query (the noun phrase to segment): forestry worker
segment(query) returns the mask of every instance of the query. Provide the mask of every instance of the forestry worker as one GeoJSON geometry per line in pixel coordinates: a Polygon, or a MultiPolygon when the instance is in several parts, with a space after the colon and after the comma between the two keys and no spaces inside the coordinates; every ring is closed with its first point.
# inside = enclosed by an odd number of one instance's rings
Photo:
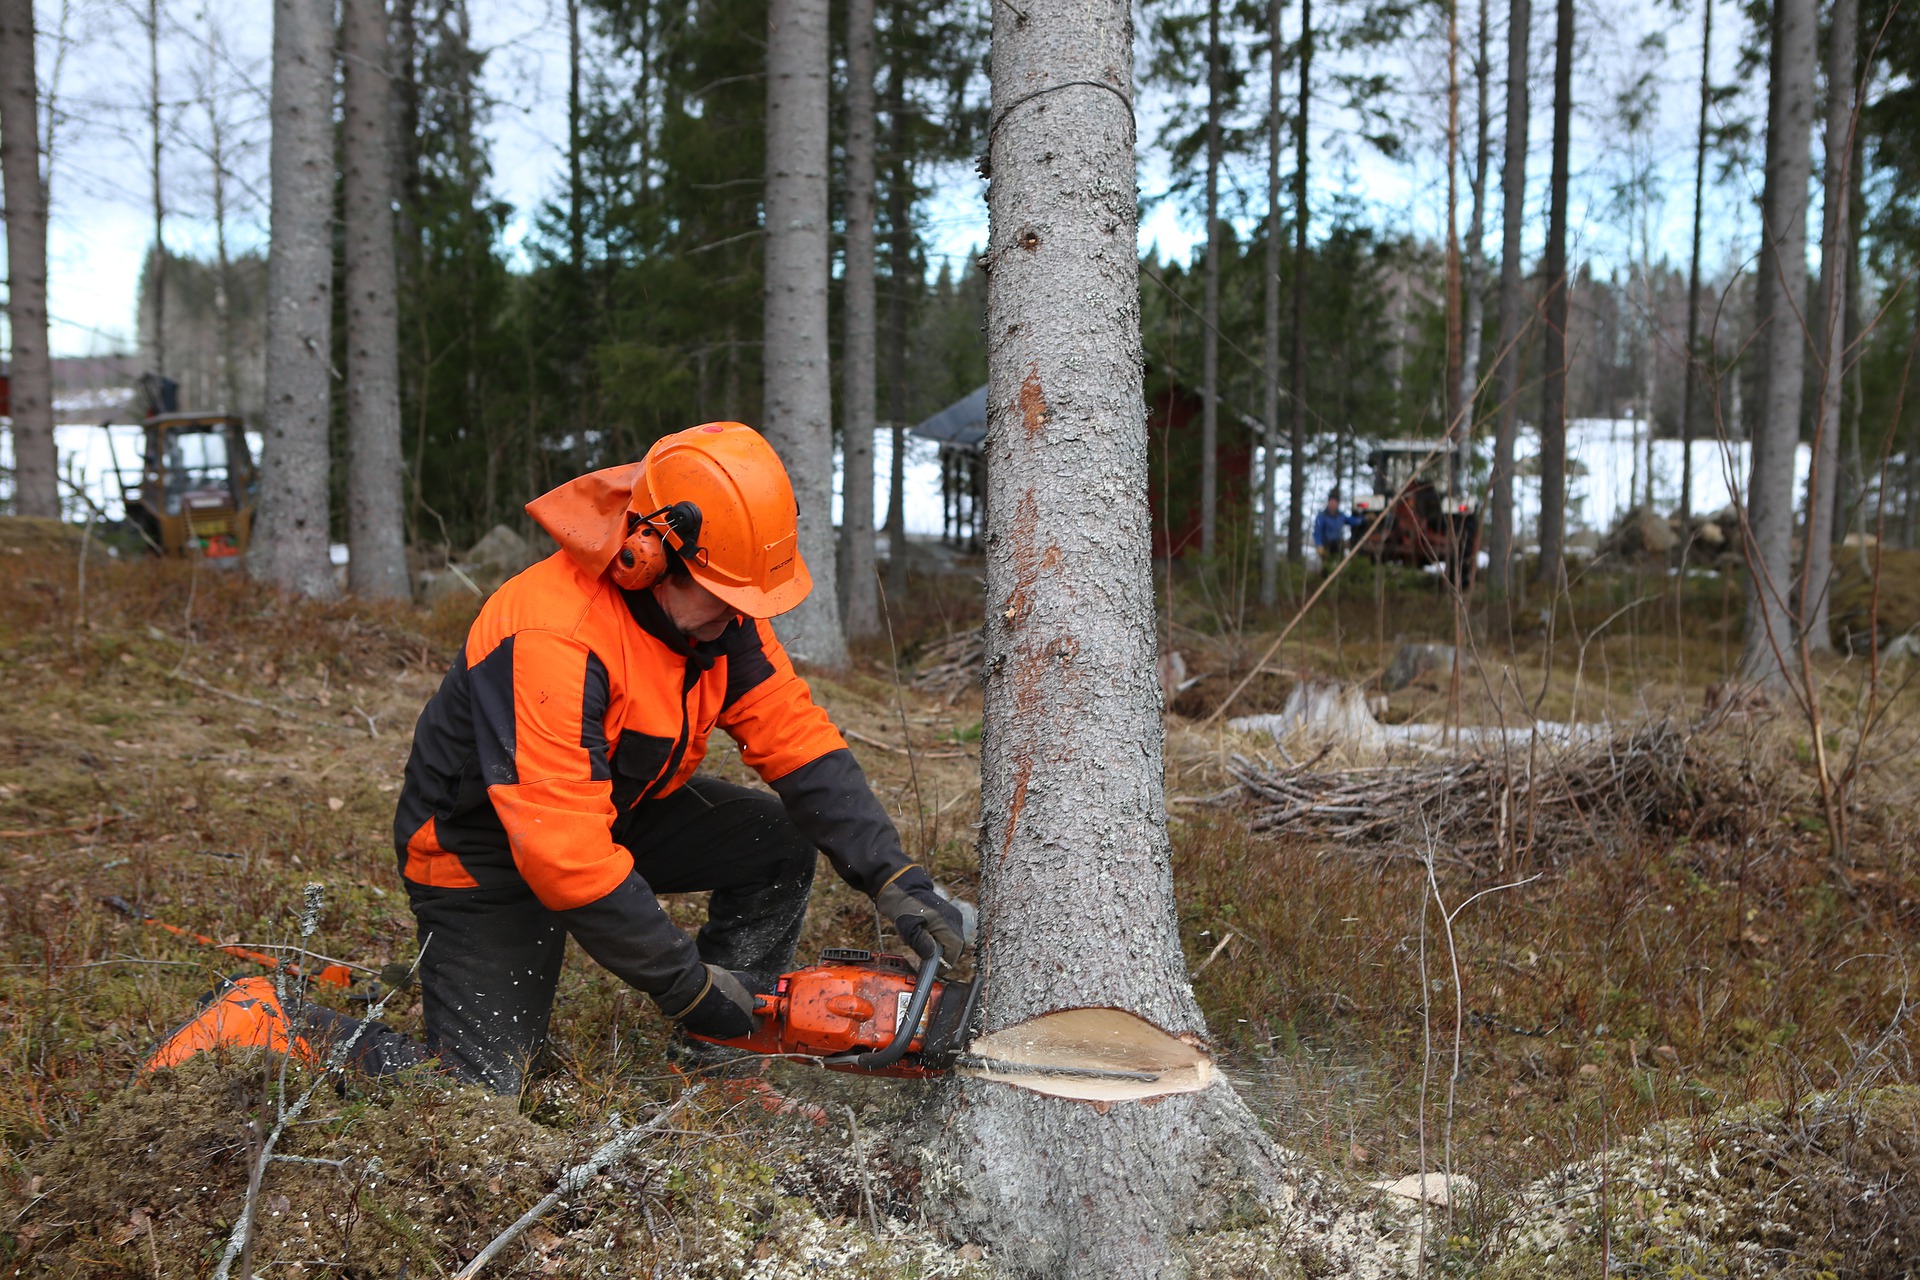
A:
{"type": "MultiPolygon", "coordinates": [[[[963,950],[960,913],[910,859],[845,742],[793,667],[767,620],[799,605],[812,583],[796,545],[796,504],[784,466],[761,434],[739,423],[711,423],[662,438],[640,462],[583,475],[527,505],[561,550],[507,582],[486,603],[417,728],[393,827],[400,874],[418,923],[425,1045],[372,1023],[350,1057],[361,1070],[382,1075],[427,1061],[500,1092],[515,1092],[545,1036],[568,935],[604,968],[648,995],[682,1031],[727,1039],[752,1032],[754,997],[789,967],[806,912],[817,848],[924,956],[935,942],[953,959],[963,950]],[[715,727],[729,734],[773,795],[697,773],[715,727]],[[671,923],[655,893],[711,891],[707,920],[694,938],[671,923]]],[[[156,1053],[155,1066],[216,1042],[267,1044],[304,1053],[351,1030],[350,1019],[308,1006],[289,1035],[267,978],[228,982],[211,1005],[156,1053]]]]}

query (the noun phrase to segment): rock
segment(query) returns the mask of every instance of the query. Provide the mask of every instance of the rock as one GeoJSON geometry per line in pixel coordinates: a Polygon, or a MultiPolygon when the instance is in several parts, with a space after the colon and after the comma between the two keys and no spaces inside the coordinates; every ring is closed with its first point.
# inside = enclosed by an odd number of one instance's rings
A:
{"type": "Polygon", "coordinates": [[[462,566],[477,582],[476,568],[502,581],[531,566],[537,558],[525,540],[505,525],[496,525],[472,546],[461,560],[462,566]]]}
{"type": "Polygon", "coordinates": [[[1381,681],[1381,689],[1390,693],[1406,687],[1424,675],[1441,670],[1450,671],[1455,660],[1454,646],[1439,644],[1404,644],[1396,654],[1381,681]]]}
{"type": "Polygon", "coordinates": [[[1410,1174],[1396,1180],[1385,1180],[1368,1183],[1372,1188],[1397,1196],[1413,1200],[1423,1200],[1435,1206],[1446,1207],[1457,1197],[1463,1199],[1471,1195],[1474,1189],[1473,1180],[1463,1175],[1454,1175],[1450,1180],[1441,1172],[1435,1171],[1424,1174],[1410,1174]]]}
{"type": "Polygon", "coordinates": [[[423,570],[415,575],[415,597],[423,604],[430,606],[450,597],[467,596],[482,598],[489,592],[477,583],[471,583],[451,566],[440,570],[423,570]]]}
{"type": "Polygon", "coordinates": [[[1367,692],[1359,686],[1322,681],[1303,681],[1291,690],[1280,714],[1238,717],[1229,722],[1229,728],[1241,732],[1268,731],[1280,743],[1299,735],[1319,743],[1329,742],[1347,749],[1374,753],[1385,748],[1385,737],[1373,714],[1367,692]]]}
{"type": "Polygon", "coordinates": [[[1727,538],[1723,528],[1719,523],[1710,520],[1699,523],[1695,528],[1694,537],[1697,544],[1710,552],[1717,552],[1726,546],[1727,538]]]}
{"type": "Polygon", "coordinates": [[[1627,511],[1600,546],[1604,553],[1623,559],[1633,560],[1664,559],[1679,540],[1670,524],[1647,507],[1641,506],[1627,511]]]}

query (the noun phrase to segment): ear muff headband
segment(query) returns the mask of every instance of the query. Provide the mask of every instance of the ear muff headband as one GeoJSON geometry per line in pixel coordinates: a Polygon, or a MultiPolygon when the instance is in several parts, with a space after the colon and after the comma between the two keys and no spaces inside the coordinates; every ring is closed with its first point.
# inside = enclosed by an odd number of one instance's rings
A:
{"type": "Polygon", "coordinates": [[[643,590],[652,586],[670,571],[687,563],[706,565],[708,552],[697,543],[704,517],[696,503],[683,501],[645,515],[630,515],[628,535],[610,565],[610,575],[616,584],[626,590],[643,590]]]}

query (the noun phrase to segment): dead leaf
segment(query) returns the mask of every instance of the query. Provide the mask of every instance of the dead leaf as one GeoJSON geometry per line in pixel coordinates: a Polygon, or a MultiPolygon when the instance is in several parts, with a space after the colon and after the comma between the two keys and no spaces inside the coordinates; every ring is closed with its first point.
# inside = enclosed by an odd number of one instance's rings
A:
{"type": "Polygon", "coordinates": [[[200,808],[198,799],[193,797],[188,797],[177,806],[178,812],[192,812],[200,808]]]}
{"type": "Polygon", "coordinates": [[[345,802],[342,798],[336,797],[328,797],[326,802],[329,810],[336,812],[340,811],[345,806],[345,802]]]}

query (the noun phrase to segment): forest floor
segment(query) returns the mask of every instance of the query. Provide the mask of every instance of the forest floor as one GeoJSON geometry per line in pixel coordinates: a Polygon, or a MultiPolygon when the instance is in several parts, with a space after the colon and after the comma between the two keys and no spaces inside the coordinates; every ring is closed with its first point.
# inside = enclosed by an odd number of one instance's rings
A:
{"type": "MultiPolygon", "coordinates": [[[[1183,571],[1168,634],[1199,681],[1169,713],[1167,762],[1175,880],[1194,983],[1230,1079],[1275,1138],[1352,1188],[1446,1166],[1475,1185],[1422,1224],[1428,1253],[1450,1273],[1732,1275],[1896,1274],[1920,1253],[1912,1170],[1920,1161],[1908,976],[1919,964],[1920,698],[1907,661],[1870,680],[1858,659],[1821,662],[1822,737],[1834,771],[1858,757],[1857,781],[1837,809],[1822,802],[1808,720],[1792,705],[1704,708],[1739,646],[1738,585],[1623,573],[1583,577],[1550,611],[1522,602],[1511,647],[1469,615],[1464,677],[1433,673],[1386,698],[1385,722],[1603,721],[1605,745],[1538,769],[1565,792],[1501,810],[1494,797],[1403,787],[1362,841],[1321,822],[1266,834],[1233,772],[1235,755],[1285,768],[1281,743],[1223,727],[1232,715],[1277,709],[1299,679],[1374,680],[1404,641],[1454,642],[1457,619],[1435,579],[1392,572],[1340,581],[1220,720],[1206,719],[1291,613],[1226,607],[1242,594],[1183,571]],[[1844,859],[1828,839],[1832,813],[1848,824],[1844,859]]],[[[240,1211],[259,1138],[312,1082],[247,1060],[204,1062],[130,1086],[135,1067],[218,976],[247,966],[101,906],[109,894],[223,942],[290,944],[307,884],[323,886],[313,951],[375,967],[414,958],[413,925],[393,865],[389,824],[414,717],[435,688],[477,602],[446,601],[437,610],[286,602],[227,572],[80,556],[76,542],[9,520],[0,529],[0,1264],[9,1275],[207,1275],[240,1211]]],[[[650,1004],[573,953],[562,978],[548,1067],[516,1102],[422,1082],[321,1084],[259,1186],[255,1272],[267,1276],[452,1274],[610,1133],[685,1093],[650,1004]]],[[[634,1156],[593,1181],[514,1245],[489,1274],[988,1276],[992,1259],[942,1239],[922,1218],[902,1123],[938,1084],[859,1080],[778,1064],[772,1078],[798,1108],[775,1114],[756,1093],[711,1082],[634,1156]]],[[[980,695],[954,661],[979,618],[978,580],[965,571],[921,580],[893,618],[902,665],[877,645],[845,676],[813,679],[915,854],[971,897],[980,695]]],[[[863,898],[823,877],[800,950],[874,943],[874,918],[863,898]]],[[[1194,1242],[1198,1275],[1294,1274],[1225,1238],[1194,1242]]],[[[1424,748],[1385,762],[1331,750],[1306,772],[1432,768],[1424,748]]],[[[738,753],[718,734],[708,768],[747,781],[738,753]]],[[[419,1011],[395,1001],[385,1020],[417,1032],[419,1011]]]]}

